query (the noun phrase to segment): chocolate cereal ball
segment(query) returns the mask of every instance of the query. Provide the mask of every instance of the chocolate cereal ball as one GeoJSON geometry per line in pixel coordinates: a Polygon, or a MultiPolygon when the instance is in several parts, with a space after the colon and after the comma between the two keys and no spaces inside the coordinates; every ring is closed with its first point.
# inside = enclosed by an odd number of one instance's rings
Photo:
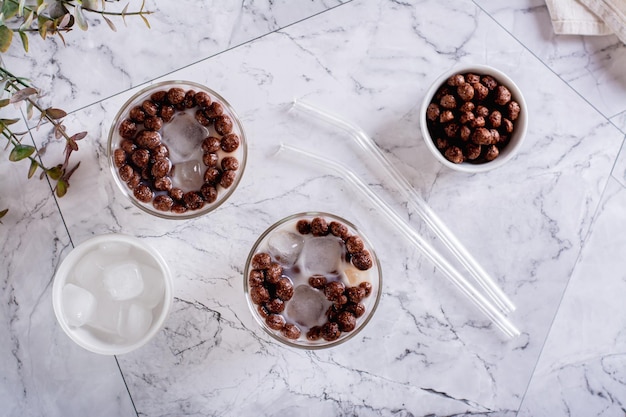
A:
{"type": "Polygon", "coordinates": [[[327,282],[327,278],[325,276],[321,275],[314,275],[310,277],[309,278],[308,282],[311,287],[318,289],[322,289],[326,286],[327,282]]]}
{"type": "Polygon", "coordinates": [[[167,99],[170,103],[175,105],[183,102],[185,98],[185,92],[182,88],[174,87],[175,88],[170,88],[167,92],[167,99]]]}
{"type": "Polygon", "coordinates": [[[201,144],[202,150],[206,153],[215,153],[219,151],[221,147],[221,139],[217,137],[211,136],[209,136],[203,140],[202,145],[201,144]]]}
{"type": "Polygon", "coordinates": [[[123,149],[119,148],[115,149],[113,157],[115,166],[119,168],[120,167],[125,164],[127,156],[126,152],[123,149]]]}
{"type": "Polygon", "coordinates": [[[150,149],[154,149],[161,145],[161,136],[158,132],[154,131],[143,130],[137,134],[135,141],[138,146],[143,148],[150,149]]]}
{"type": "Polygon", "coordinates": [[[228,134],[232,132],[233,125],[233,121],[229,116],[225,115],[221,115],[216,118],[214,124],[216,130],[220,135],[224,135],[228,134]]]}
{"type": "Polygon", "coordinates": [[[251,262],[253,268],[256,269],[262,269],[264,270],[268,268],[272,262],[271,257],[268,253],[261,252],[254,255],[251,262]]]}
{"type": "Polygon", "coordinates": [[[248,282],[251,288],[252,287],[261,286],[264,284],[265,279],[264,270],[254,269],[250,271],[248,282]]]}
{"type": "Polygon", "coordinates": [[[153,197],[153,191],[147,186],[142,184],[138,184],[133,190],[134,197],[138,200],[145,203],[152,201],[153,197]]]}
{"type": "Polygon", "coordinates": [[[273,298],[265,304],[265,308],[271,313],[276,314],[282,313],[284,311],[285,307],[284,301],[279,298],[273,298]]]}
{"type": "Polygon", "coordinates": [[[320,217],[315,217],[311,222],[311,233],[315,236],[325,236],[329,234],[329,227],[327,222],[324,218],[320,217]]]}
{"type": "Polygon", "coordinates": [[[162,117],[155,116],[151,116],[146,118],[144,122],[144,126],[146,130],[159,131],[163,126],[163,119],[160,118],[162,117]]]}
{"type": "Polygon", "coordinates": [[[343,295],[345,290],[345,286],[342,282],[338,281],[333,281],[326,284],[324,288],[324,294],[329,301],[335,301],[339,299],[343,295]]]}
{"type": "Polygon", "coordinates": [[[211,105],[212,100],[209,94],[205,92],[197,92],[194,97],[194,101],[198,107],[203,108],[207,107],[211,105]]]}
{"type": "Polygon", "coordinates": [[[229,170],[234,171],[238,170],[239,166],[239,162],[237,158],[232,156],[227,156],[223,158],[221,162],[221,166],[224,171],[229,170]]]}
{"type": "Polygon", "coordinates": [[[166,212],[171,210],[173,203],[174,205],[173,201],[170,196],[164,195],[159,195],[155,197],[153,201],[153,205],[157,210],[166,212]]]}
{"type": "Polygon", "coordinates": [[[203,207],[205,203],[204,199],[195,191],[190,191],[185,193],[183,197],[184,204],[191,210],[197,210],[203,207]]]}
{"type": "Polygon", "coordinates": [[[301,330],[295,325],[291,323],[286,323],[282,329],[281,332],[286,338],[294,340],[299,338],[301,334],[301,330]]]}
{"type": "Polygon", "coordinates": [[[203,155],[203,163],[208,167],[217,167],[219,159],[217,153],[205,152],[203,155]]]}
{"type": "Polygon", "coordinates": [[[270,299],[270,295],[268,289],[263,286],[255,286],[257,287],[252,287],[250,291],[250,296],[253,302],[258,305],[267,303],[270,299]]]}
{"type": "Polygon", "coordinates": [[[296,228],[299,233],[305,235],[310,233],[311,231],[311,225],[309,221],[304,219],[297,221],[296,228]]]}
{"type": "Polygon", "coordinates": [[[293,284],[290,279],[286,277],[281,277],[278,281],[275,286],[275,292],[277,297],[284,301],[290,300],[293,296],[294,291],[293,284]]]}
{"type": "Polygon", "coordinates": [[[224,171],[223,171],[220,177],[219,184],[221,186],[224,188],[228,188],[234,183],[236,176],[236,171],[232,170],[226,170],[224,171]]]}
{"type": "Polygon", "coordinates": [[[271,329],[276,330],[280,330],[286,325],[285,320],[283,316],[278,314],[270,314],[270,315],[266,317],[266,323],[271,329]]]}
{"type": "Polygon", "coordinates": [[[352,255],[351,259],[352,263],[357,269],[362,270],[367,270],[372,267],[373,263],[372,258],[370,254],[367,250],[363,250],[363,251],[352,255]]]}
{"type": "Polygon", "coordinates": [[[339,222],[335,221],[331,221],[330,225],[329,226],[330,233],[334,234],[333,235],[338,237],[345,241],[349,236],[350,235],[347,226],[339,222]]]}
{"type": "Polygon", "coordinates": [[[341,336],[341,332],[337,323],[333,322],[326,322],[321,329],[321,335],[324,340],[328,341],[332,341],[336,340],[341,336]]]}
{"type": "Polygon", "coordinates": [[[122,138],[126,139],[130,139],[134,138],[134,137],[137,132],[137,127],[135,122],[129,119],[126,119],[120,124],[119,129],[119,133],[122,138]]]}
{"type": "Polygon", "coordinates": [[[321,335],[322,330],[321,326],[313,326],[308,330],[306,334],[306,338],[311,341],[316,341],[320,339],[321,339],[322,335],[322,333],[321,335]]]}
{"type": "Polygon", "coordinates": [[[364,250],[364,244],[361,238],[360,237],[355,235],[350,237],[346,239],[345,243],[346,249],[350,254],[361,252],[364,250]]]}
{"type": "Polygon", "coordinates": [[[211,123],[211,119],[209,119],[201,109],[199,109],[195,112],[195,116],[194,116],[196,121],[203,126],[209,126],[211,123]]]}
{"type": "Polygon", "coordinates": [[[200,193],[207,203],[213,203],[217,198],[217,190],[213,184],[209,183],[205,183],[201,186],[200,191],[200,193]]]}
{"type": "Polygon", "coordinates": [[[336,322],[340,331],[345,332],[349,332],[355,329],[356,325],[356,318],[353,314],[349,312],[344,310],[345,311],[340,312],[336,318],[336,322]]]}
{"type": "Polygon", "coordinates": [[[234,133],[227,133],[221,140],[221,148],[223,151],[228,153],[233,152],[240,146],[240,139],[238,135],[234,133]]]}
{"type": "Polygon", "coordinates": [[[266,282],[272,284],[277,284],[281,277],[283,272],[283,268],[282,267],[279,263],[275,262],[271,262],[267,268],[266,269],[266,282]]]}

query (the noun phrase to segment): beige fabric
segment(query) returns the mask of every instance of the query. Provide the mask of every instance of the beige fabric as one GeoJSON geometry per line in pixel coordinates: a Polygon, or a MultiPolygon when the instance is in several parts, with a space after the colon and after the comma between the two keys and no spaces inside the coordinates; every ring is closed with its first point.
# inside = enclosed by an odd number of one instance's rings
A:
{"type": "Polygon", "coordinates": [[[622,42],[626,43],[626,0],[546,0],[555,33],[560,34],[593,35],[605,35],[616,34],[622,42]]]}
{"type": "Polygon", "coordinates": [[[582,3],[603,21],[618,37],[622,42],[626,44],[626,0],[578,0],[582,3]]]}

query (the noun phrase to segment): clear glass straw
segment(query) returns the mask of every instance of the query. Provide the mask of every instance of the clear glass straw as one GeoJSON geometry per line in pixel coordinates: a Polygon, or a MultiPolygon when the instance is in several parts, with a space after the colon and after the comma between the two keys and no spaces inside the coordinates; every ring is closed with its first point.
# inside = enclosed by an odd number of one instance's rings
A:
{"type": "Polygon", "coordinates": [[[519,336],[520,332],[486,297],[479,292],[444,258],[428,243],[407,223],[348,168],[342,164],[282,143],[275,155],[298,160],[307,160],[334,171],[349,182],[356,189],[366,196],[373,205],[377,207],[394,226],[419,250],[471,301],[509,338],[519,336]]]}
{"type": "Polygon", "coordinates": [[[374,157],[383,168],[411,207],[423,220],[426,224],[472,275],[484,291],[503,312],[507,313],[515,310],[515,306],[509,298],[499,287],[438,216],[431,209],[401,173],[390,163],[377,145],[363,130],[339,117],[306,102],[296,99],[293,104],[293,108],[347,131],[367,154],[374,157]]]}

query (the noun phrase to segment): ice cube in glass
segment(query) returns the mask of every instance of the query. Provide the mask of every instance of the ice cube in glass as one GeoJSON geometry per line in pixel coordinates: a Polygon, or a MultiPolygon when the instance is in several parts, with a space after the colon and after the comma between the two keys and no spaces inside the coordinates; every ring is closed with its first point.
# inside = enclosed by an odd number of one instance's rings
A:
{"type": "Polygon", "coordinates": [[[268,240],[268,246],[270,254],[279,262],[286,266],[290,266],[294,265],[301,253],[304,243],[304,238],[297,234],[286,231],[280,231],[271,234],[268,240]]]}
{"type": "Polygon", "coordinates": [[[146,334],[149,329],[153,319],[152,311],[136,303],[131,303],[123,313],[120,318],[118,330],[119,335],[128,341],[138,340],[139,339],[146,334]]]}
{"type": "Polygon", "coordinates": [[[335,236],[328,236],[326,237],[316,237],[306,240],[303,248],[302,255],[304,268],[311,274],[323,274],[336,273],[338,269],[339,263],[342,257],[342,249],[340,241],[335,236]]]}
{"type": "Polygon", "coordinates": [[[172,185],[185,191],[198,190],[200,189],[204,182],[204,167],[202,161],[195,159],[191,159],[183,162],[177,163],[173,166],[172,173],[172,185]]]}
{"type": "Polygon", "coordinates": [[[103,286],[110,297],[115,300],[128,300],[138,296],[144,291],[144,284],[139,267],[135,262],[129,261],[124,261],[107,267],[103,272],[103,286]]]}
{"type": "Polygon", "coordinates": [[[307,285],[300,285],[294,290],[294,294],[287,307],[287,313],[290,319],[301,325],[309,327],[320,324],[324,321],[327,305],[326,300],[322,292],[307,285]]]}
{"type": "Polygon", "coordinates": [[[208,136],[209,132],[207,129],[196,121],[194,115],[187,113],[179,113],[169,123],[165,123],[162,130],[162,137],[167,144],[170,152],[183,160],[189,159],[190,156],[199,149],[204,139],[208,136]]]}
{"type": "Polygon", "coordinates": [[[63,311],[69,326],[80,327],[87,323],[92,317],[97,305],[97,301],[93,294],[87,290],[70,282],[63,287],[62,294],[62,301],[63,311]]]}

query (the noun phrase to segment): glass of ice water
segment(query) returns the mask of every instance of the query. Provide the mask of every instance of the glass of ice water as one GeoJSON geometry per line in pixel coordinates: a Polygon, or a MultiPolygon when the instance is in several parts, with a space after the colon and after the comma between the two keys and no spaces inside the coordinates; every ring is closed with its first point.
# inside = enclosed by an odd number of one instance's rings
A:
{"type": "Polygon", "coordinates": [[[90,351],[101,354],[116,355],[130,352],[144,345],[160,331],[172,305],[172,280],[169,268],[159,253],[139,239],[121,234],[108,234],[92,238],[82,243],[72,250],[63,261],[55,274],[52,298],[55,315],[65,333],[77,344],[90,351]]]}
{"type": "Polygon", "coordinates": [[[382,270],[372,246],[366,237],[355,225],[340,217],[329,213],[315,212],[306,212],[288,216],[269,227],[254,244],[247,259],[244,274],[244,290],[251,313],[262,329],[275,339],[290,346],[308,349],[328,348],[344,342],[352,338],[362,330],[371,318],[379,302],[382,290],[382,270]]]}

